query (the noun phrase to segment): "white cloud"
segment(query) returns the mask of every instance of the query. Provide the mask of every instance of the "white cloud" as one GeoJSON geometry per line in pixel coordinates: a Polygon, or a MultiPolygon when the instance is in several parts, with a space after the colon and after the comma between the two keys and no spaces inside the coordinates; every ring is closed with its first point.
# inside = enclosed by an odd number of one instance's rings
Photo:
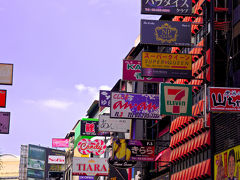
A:
{"type": "Polygon", "coordinates": [[[93,98],[93,100],[98,100],[99,98],[99,90],[111,90],[111,87],[110,87],[106,85],[101,85],[100,87],[96,87],[86,86],[83,84],[78,84],[74,86],[76,87],[75,88],[81,93],[85,92],[93,98]]]}
{"type": "Polygon", "coordinates": [[[59,109],[64,110],[68,108],[68,107],[74,103],[70,102],[64,101],[53,99],[48,99],[46,100],[24,100],[25,103],[30,104],[39,105],[37,106],[41,105],[39,106],[55,109],[59,109]]]}

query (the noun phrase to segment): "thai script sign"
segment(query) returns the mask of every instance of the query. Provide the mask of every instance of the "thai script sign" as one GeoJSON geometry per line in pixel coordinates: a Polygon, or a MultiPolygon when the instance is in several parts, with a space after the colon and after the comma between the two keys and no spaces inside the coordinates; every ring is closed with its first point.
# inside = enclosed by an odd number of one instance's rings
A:
{"type": "Polygon", "coordinates": [[[147,77],[143,77],[141,74],[141,61],[133,60],[124,60],[123,63],[123,75],[122,79],[128,81],[137,81],[154,82],[163,82],[163,78],[157,78],[147,77]]]}
{"type": "Polygon", "coordinates": [[[170,115],[174,115],[191,116],[192,114],[192,86],[188,85],[173,84],[161,83],[160,86],[160,98],[161,96],[160,104],[161,114],[170,115]]]}
{"type": "Polygon", "coordinates": [[[0,64],[0,84],[7,85],[12,85],[13,73],[13,64],[0,64]]]}
{"type": "Polygon", "coordinates": [[[65,164],[65,156],[59,156],[53,155],[49,155],[48,158],[48,164],[65,164]]]}
{"type": "Polygon", "coordinates": [[[131,160],[136,161],[154,161],[155,155],[155,141],[149,140],[141,140],[123,139],[115,139],[113,142],[113,154],[111,159],[113,160],[120,161],[127,161],[131,160]]]}
{"type": "Polygon", "coordinates": [[[211,87],[210,89],[209,87],[210,95],[210,111],[224,111],[239,112],[240,110],[240,88],[227,88],[211,87]]]}
{"type": "Polygon", "coordinates": [[[73,157],[73,175],[96,176],[108,176],[109,168],[109,166],[107,162],[107,158],[87,158],[73,157]]]}
{"type": "Polygon", "coordinates": [[[65,139],[53,138],[52,141],[52,147],[59,147],[64,148],[67,147],[65,148],[69,147],[69,139],[65,139]]]}
{"type": "Polygon", "coordinates": [[[192,56],[189,54],[177,54],[161,53],[147,52],[143,52],[142,55],[142,76],[158,77],[162,77],[183,78],[191,78],[192,76],[192,56]]]}
{"type": "Polygon", "coordinates": [[[92,153],[95,155],[101,155],[105,152],[106,146],[106,145],[103,140],[95,139],[97,140],[92,141],[89,139],[81,139],[83,140],[79,141],[78,146],[78,150],[81,154],[86,155],[92,153]]]}
{"type": "Polygon", "coordinates": [[[81,135],[84,136],[96,136],[98,132],[98,121],[85,121],[85,120],[83,121],[82,119],[81,124],[81,135]]]}
{"type": "Polygon", "coordinates": [[[233,179],[238,179],[239,175],[239,170],[240,162],[239,160],[240,146],[236,146],[220,153],[215,155],[214,158],[214,180],[226,179],[230,179],[235,180],[233,179]]]}
{"type": "Polygon", "coordinates": [[[10,119],[10,112],[0,112],[0,134],[9,134],[10,119]]]}
{"type": "Polygon", "coordinates": [[[111,91],[101,90],[100,91],[99,103],[100,107],[110,107],[110,99],[111,91]]]}
{"type": "Polygon", "coordinates": [[[122,119],[110,118],[110,116],[108,115],[100,115],[99,118],[99,129],[100,131],[109,132],[130,132],[130,120],[128,119],[122,119]]]}
{"type": "Polygon", "coordinates": [[[164,15],[162,14],[171,15],[191,15],[192,13],[192,0],[141,0],[141,13],[144,14],[153,14],[164,15]]]}
{"type": "Polygon", "coordinates": [[[189,22],[184,22],[168,21],[148,20],[141,20],[141,25],[140,42],[143,44],[163,45],[170,46],[191,46],[191,23],[189,22]]]}
{"type": "Polygon", "coordinates": [[[111,95],[111,99],[110,116],[114,118],[126,118],[133,119],[131,118],[154,119],[161,119],[159,107],[159,95],[155,94],[140,94],[126,93],[112,92],[111,95]]]}

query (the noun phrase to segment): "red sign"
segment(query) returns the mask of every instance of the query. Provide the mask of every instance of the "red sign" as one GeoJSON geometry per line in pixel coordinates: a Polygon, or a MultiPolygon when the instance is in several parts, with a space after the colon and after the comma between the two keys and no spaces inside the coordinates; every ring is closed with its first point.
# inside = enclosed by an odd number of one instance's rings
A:
{"type": "Polygon", "coordinates": [[[209,87],[210,95],[210,111],[224,111],[239,112],[240,110],[240,88],[227,88],[211,87],[210,89],[209,87]]]}
{"type": "Polygon", "coordinates": [[[6,106],[6,90],[0,90],[0,107],[5,108],[6,106]]]}
{"type": "Polygon", "coordinates": [[[96,155],[100,155],[103,154],[106,148],[106,146],[103,140],[99,140],[97,139],[93,141],[92,141],[88,139],[81,139],[83,140],[79,141],[78,146],[78,151],[82,154],[86,155],[92,153],[96,155]]]}

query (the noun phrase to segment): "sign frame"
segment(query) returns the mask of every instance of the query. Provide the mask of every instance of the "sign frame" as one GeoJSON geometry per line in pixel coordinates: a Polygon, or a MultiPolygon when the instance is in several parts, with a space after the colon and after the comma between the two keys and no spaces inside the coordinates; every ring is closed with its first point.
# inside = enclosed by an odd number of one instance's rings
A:
{"type": "Polygon", "coordinates": [[[1,69],[5,66],[9,66],[10,67],[6,70],[5,68],[5,71],[10,71],[9,75],[8,76],[10,77],[6,78],[9,80],[5,80],[5,82],[1,82],[2,81],[4,80],[1,80],[2,78],[0,73],[0,82],[1,85],[12,85],[13,83],[13,64],[4,63],[0,63],[0,70],[2,73],[3,69],[1,69]]]}

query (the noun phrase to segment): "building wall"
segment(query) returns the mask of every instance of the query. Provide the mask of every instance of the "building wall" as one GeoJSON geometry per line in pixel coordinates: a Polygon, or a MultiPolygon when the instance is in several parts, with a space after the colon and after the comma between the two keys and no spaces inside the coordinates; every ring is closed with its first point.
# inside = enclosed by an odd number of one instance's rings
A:
{"type": "Polygon", "coordinates": [[[2,161],[2,165],[0,167],[0,179],[9,178],[18,179],[19,177],[19,168],[20,158],[14,155],[8,154],[4,154],[6,155],[0,155],[0,160],[2,161]]]}

